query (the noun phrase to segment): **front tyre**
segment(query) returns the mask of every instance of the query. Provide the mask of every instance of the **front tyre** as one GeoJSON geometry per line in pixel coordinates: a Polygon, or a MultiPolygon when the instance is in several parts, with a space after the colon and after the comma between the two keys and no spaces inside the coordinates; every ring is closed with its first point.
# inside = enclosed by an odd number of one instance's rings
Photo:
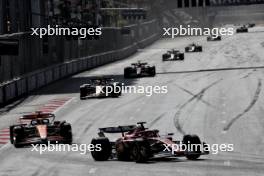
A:
{"type": "Polygon", "coordinates": [[[199,158],[201,154],[201,150],[202,144],[199,137],[196,135],[185,135],[183,138],[183,144],[184,144],[188,145],[192,147],[191,150],[186,150],[186,158],[190,160],[195,160],[199,158]]]}
{"type": "Polygon", "coordinates": [[[68,123],[64,123],[61,127],[61,136],[64,137],[64,143],[67,144],[71,145],[72,143],[72,128],[70,124],[68,123]]]}

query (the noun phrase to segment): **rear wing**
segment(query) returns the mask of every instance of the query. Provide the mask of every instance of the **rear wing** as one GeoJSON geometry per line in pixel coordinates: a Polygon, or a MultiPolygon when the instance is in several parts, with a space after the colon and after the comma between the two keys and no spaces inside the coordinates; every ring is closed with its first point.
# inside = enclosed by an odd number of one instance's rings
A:
{"type": "Polygon", "coordinates": [[[145,62],[143,63],[132,63],[131,65],[135,66],[138,65],[145,65],[149,64],[145,62]]]}
{"type": "Polygon", "coordinates": [[[101,83],[107,84],[105,83],[114,81],[114,79],[113,78],[103,77],[101,78],[91,78],[90,81],[92,84],[96,83],[96,81],[99,81],[101,83]]]}
{"type": "Polygon", "coordinates": [[[103,133],[122,133],[132,131],[138,126],[135,125],[130,125],[126,126],[123,126],[113,127],[99,128],[99,131],[103,133]]]}
{"type": "Polygon", "coordinates": [[[55,119],[55,115],[51,113],[44,113],[40,111],[38,111],[35,113],[24,115],[23,116],[19,118],[20,123],[25,123],[32,120],[37,119],[52,119],[53,122],[55,119]]]}

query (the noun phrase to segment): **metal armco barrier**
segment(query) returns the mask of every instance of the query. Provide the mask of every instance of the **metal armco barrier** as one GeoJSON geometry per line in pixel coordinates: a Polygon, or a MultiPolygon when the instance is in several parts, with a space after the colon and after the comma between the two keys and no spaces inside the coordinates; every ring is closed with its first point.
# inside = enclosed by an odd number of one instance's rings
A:
{"type": "Polygon", "coordinates": [[[117,40],[121,40],[118,43],[118,49],[113,50],[90,56],[84,57],[59,64],[34,72],[24,75],[17,79],[7,83],[0,85],[0,104],[1,106],[9,103],[13,100],[40,88],[53,82],[59,80],[77,73],[83,71],[87,70],[109,63],[125,58],[136,52],[138,48],[144,47],[150,44],[158,39],[159,35],[157,31],[151,33],[147,30],[153,30],[153,26],[146,27],[147,24],[153,25],[151,22],[149,23],[145,23],[141,26],[141,30],[135,25],[131,25],[131,29],[133,29],[133,40],[131,40],[131,37],[122,37],[124,38],[117,37],[117,40]],[[136,42],[135,40],[137,36],[138,37],[136,42]],[[141,34],[139,36],[139,30],[141,34]]]}

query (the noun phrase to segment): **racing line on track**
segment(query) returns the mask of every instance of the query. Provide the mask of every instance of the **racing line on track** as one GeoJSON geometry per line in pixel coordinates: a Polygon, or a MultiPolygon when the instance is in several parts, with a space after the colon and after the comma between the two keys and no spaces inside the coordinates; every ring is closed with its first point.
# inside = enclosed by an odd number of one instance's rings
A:
{"type": "MultiPolygon", "coordinates": [[[[53,99],[49,101],[48,102],[48,103],[38,109],[37,111],[40,111],[48,113],[55,113],[62,107],[73,99],[70,97],[66,97],[68,98],[61,98],[53,99]]],[[[5,128],[0,130],[0,147],[5,144],[9,142],[10,139],[9,128],[5,128]]]]}

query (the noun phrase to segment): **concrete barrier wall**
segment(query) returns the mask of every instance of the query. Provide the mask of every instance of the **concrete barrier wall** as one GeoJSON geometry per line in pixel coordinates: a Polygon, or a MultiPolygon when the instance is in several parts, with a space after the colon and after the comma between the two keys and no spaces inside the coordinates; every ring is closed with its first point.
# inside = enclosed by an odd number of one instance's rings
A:
{"type": "MultiPolygon", "coordinates": [[[[17,79],[4,84],[0,85],[0,106],[7,104],[14,100],[19,98],[22,96],[38,89],[53,82],[86,70],[119,60],[127,57],[136,52],[138,48],[144,47],[150,44],[158,39],[160,35],[158,32],[156,20],[139,25],[131,26],[130,28],[133,35],[129,35],[124,38],[126,38],[123,42],[121,35],[121,29],[116,29],[118,34],[113,34],[116,41],[120,40],[116,47],[117,49],[110,50],[96,54],[70,60],[66,62],[48,67],[22,76],[17,79]],[[141,34],[138,34],[139,28],[142,28],[141,34]]],[[[107,45],[111,44],[112,40],[109,40],[107,45]]],[[[97,40],[92,42],[98,42],[97,40]]]]}
{"type": "MultiPolygon", "coordinates": [[[[162,19],[162,23],[163,27],[178,27],[181,25],[185,26],[189,25],[193,27],[211,27],[220,26],[226,24],[244,24],[249,23],[264,24],[264,4],[258,4],[256,5],[250,5],[228,6],[216,6],[202,7],[180,8],[176,8],[175,5],[167,6],[165,7],[168,9],[161,12],[162,19]]],[[[171,4],[177,4],[177,1],[170,0],[171,4]]]]}

